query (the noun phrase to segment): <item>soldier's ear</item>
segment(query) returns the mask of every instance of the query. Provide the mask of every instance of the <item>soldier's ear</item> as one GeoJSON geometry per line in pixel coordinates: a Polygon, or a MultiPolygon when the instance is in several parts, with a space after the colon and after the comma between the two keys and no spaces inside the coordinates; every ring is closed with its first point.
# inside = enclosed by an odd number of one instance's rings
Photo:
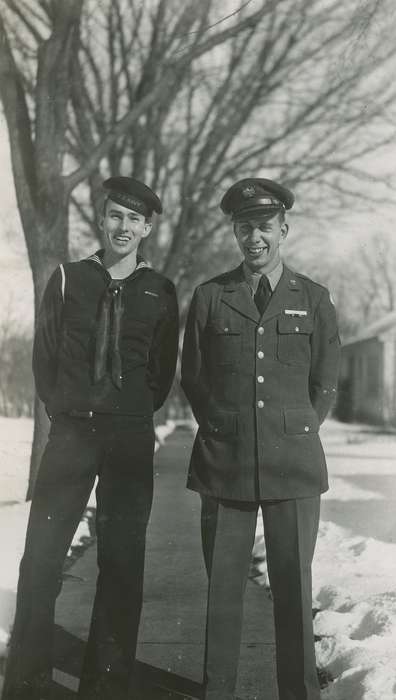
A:
{"type": "Polygon", "coordinates": [[[288,224],[285,222],[283,222],[281,226],[281,239],[283,242],[286,238],[288,234],[289,228],[288,224]]]}

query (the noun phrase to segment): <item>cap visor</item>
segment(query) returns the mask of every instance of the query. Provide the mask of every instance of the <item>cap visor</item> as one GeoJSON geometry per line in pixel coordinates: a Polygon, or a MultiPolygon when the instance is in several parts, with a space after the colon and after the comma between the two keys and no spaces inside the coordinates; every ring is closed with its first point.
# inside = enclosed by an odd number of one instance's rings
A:
{"type": "Polygon", "coordinates": [[[240,221],[245,220],[251,218],[259,219],[268,220],[272,218],[284,208],[281,206],[254,206],[252,207],[247,207],[237,211],[232,216],[232,221],[240,221]]]}

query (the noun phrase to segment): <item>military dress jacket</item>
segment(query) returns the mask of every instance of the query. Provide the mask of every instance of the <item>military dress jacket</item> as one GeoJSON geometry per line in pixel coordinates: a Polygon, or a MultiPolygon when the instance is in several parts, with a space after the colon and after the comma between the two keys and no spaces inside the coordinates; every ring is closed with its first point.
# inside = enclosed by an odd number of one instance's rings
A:
{"type": "Polygon", "coordinates": [[[172,384],[176,365],[178,342],[178,310],[174,284],[146,264],[139,264],[134,272],[122,282],[122,310],[118,344],[121,362],[120,386],[115,386],[111,378],[110,370],[97,382],[94,376],[94,359],[98,330],[98,323],[104,296],[113,280],[101,261],[101,250],[99,253],[77,262],[69,263],[56,269],[50,279],[43,297],[36,330],[33,349],[33,368],[38,394],[51,416],[74,411],[150,416],[163,404],[172,384]]]}
{"type": "Polygon", "coordinates": [[[195,291],[187,319],[182,358],[182,385],[199,425],[192,453],[187,486],[202,493],[224,499],[251,501],[308,497],[324,492],[328,487],[326,463],[318,431],[335,397],[340,350],[335,311],[326,288],[284,266],[282,276],[261,318],[241,266],[201,285],[195,291]]]}

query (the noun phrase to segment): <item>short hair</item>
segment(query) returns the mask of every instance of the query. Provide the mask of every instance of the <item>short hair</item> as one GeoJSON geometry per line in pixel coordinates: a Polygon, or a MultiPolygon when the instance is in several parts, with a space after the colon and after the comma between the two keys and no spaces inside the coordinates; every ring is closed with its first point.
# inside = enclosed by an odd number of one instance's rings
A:
{"type": "Polygon", "coordinates": [[[108,195],[106,194],[103,199],[102,211],[102,215],[104,218],[106,214],[107,204],[108,200],[110,199],[108,195]]]}
{"type": "MultiPolygon", "coordinates": [[[[108,201],[111,200],[111,196],[107,194],[106,194],[103,200],[102,211],[102,216],[103,218],[106,216],[107,206],[108,201]]],[[[152,216],[145,216],[145,222],[147,223],[151,223],[152,219],[152,216]]]]}

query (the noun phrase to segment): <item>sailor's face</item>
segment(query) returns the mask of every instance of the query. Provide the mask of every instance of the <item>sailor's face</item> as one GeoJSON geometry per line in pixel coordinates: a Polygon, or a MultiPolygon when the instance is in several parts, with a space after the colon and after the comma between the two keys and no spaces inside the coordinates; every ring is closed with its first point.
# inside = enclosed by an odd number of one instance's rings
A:
{"type": "Polygon", "coordinates": [[[103,217],[102,216],[101,226],[105,236],[105,249],[119,257],[123,257],[136,251],[142,238],[148,236],[151,230],[151,222],[147,221],[144,215],[108,199],[103,217]]]}

